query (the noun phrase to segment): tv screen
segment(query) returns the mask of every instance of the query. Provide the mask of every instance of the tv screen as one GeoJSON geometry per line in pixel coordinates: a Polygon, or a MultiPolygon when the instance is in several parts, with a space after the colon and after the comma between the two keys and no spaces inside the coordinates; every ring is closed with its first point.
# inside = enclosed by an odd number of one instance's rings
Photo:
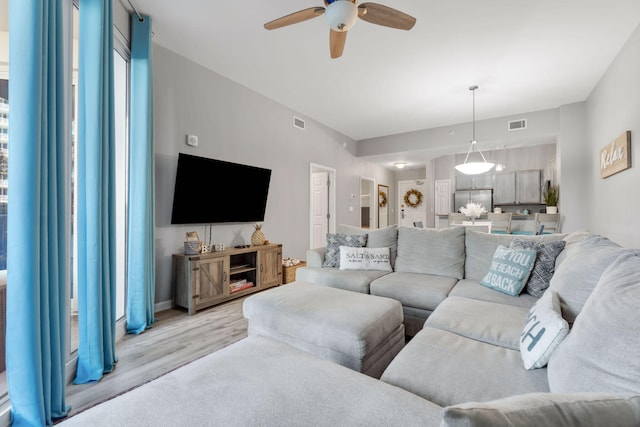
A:
{"type": "Polygon", "coordinates": [[[171,224],[194,224],[255,222],[264,221],[271,171],[267,169],[180,153],[178,159],[171,224]]]}

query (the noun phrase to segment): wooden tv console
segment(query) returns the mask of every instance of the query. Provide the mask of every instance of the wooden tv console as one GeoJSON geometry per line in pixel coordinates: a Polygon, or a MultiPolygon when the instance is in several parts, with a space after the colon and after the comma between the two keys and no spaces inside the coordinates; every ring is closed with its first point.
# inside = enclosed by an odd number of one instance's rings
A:
{"type": "Polygon", "coordinates": [[[222,251],[194,255],[174,254],[172,258],[173,262],[174,306],[186,308],[191,315],[204,308],[275,286],[282,284],[282,244],[270,244],[261,246],[251,246],[243,248],[232,248],[222,251]]]}

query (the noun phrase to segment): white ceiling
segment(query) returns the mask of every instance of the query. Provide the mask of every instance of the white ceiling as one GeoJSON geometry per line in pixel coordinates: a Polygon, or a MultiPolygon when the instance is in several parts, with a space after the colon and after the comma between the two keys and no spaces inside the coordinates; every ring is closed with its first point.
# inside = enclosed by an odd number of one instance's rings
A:
{"type": "Polygon", "coordinates": [[[395,30],[358,20],[349,32],[343,57],[330,60],[328,43],[329,31],[324,16],[269,32],[262,27],[265,22],[302,9],[324,5],[320,0],[231,1],[189,0],[135,0],[134,4],[142,12],[152,16],[155,42],[268,97],[355,140],[359,140],[470,121],[471,107],[470,85],[477,84],[476,111],[478,120],[546,109],[585,100],[640,21],[640,0],[380,0],[376,2],[401,10],[417,18],[416,26],[410,31],[395,30]]]}

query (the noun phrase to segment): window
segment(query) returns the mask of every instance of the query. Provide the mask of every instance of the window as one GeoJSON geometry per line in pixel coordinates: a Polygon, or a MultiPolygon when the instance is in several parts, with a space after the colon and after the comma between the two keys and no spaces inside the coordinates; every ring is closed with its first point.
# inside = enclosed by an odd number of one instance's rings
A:
{"type": "MultiPolygon", "coordinates": [[[[127,218],[128,172],[128,130],[129,98],[129,74],[130,52],[127,42],[114,27],[114,92],[116,179],[116,287],[116,318],[121,319],[125,317],[126,305],[126,288],[127,218]]],[[[77,193],[77,182],[75,166],[77,162],[75,146],[83,141],[77,141],[78,69],[78,34],[79,10],[77,4],[74,10],[74,38],[73,45],[74,53],[72,111],[72,198],[72,205],[73,218],[72,233],[73,259],[77,261],[77,256],[75,239],[77,230],[75,197],[73,195],[77,193]]],[[[78,306],[76,298],[78,294],[77,283],[77,266],[74,262],[72,269],[73,273],[70,294],[70,329],[69,333],[70,355],[78,349],[78,306]]]]}
{"type": "MultiPolygon", "coordinates": [[[[8,7],[8,1],[0,2],[0,313],[6,313],[6,271],[7,249],[7,201],[8,182],[7,178],[8,168],[9,121],[8,64],[9,60],[8,7]]],[[[6,382],[5,337],[6,319],[0,316],[0,403],[5,400],[7,391],[6,382]]]]}
{"type": "Polygon", "coordinates": [[[120,319],[125,316],[126,302],[126,266],[127,244],[127,208],[128,182],[127,178],[128,162],[128,99],[129,61],[117,49],[114,53],[114,105],[115,119],[116,189],[116,255],[116,318],[120,319]]]}

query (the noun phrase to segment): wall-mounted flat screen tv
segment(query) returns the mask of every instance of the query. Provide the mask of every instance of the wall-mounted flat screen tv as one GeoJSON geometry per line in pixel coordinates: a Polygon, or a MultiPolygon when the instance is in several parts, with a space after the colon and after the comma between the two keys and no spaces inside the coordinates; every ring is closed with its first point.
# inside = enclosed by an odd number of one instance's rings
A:
{"type": "Polygon", "coordinates": [[[271,173],[270,169],[263,168],[180,153],[178,159],[171,224],[200,224],[223,223],[256,222],[264,220],[271,173]]]}

